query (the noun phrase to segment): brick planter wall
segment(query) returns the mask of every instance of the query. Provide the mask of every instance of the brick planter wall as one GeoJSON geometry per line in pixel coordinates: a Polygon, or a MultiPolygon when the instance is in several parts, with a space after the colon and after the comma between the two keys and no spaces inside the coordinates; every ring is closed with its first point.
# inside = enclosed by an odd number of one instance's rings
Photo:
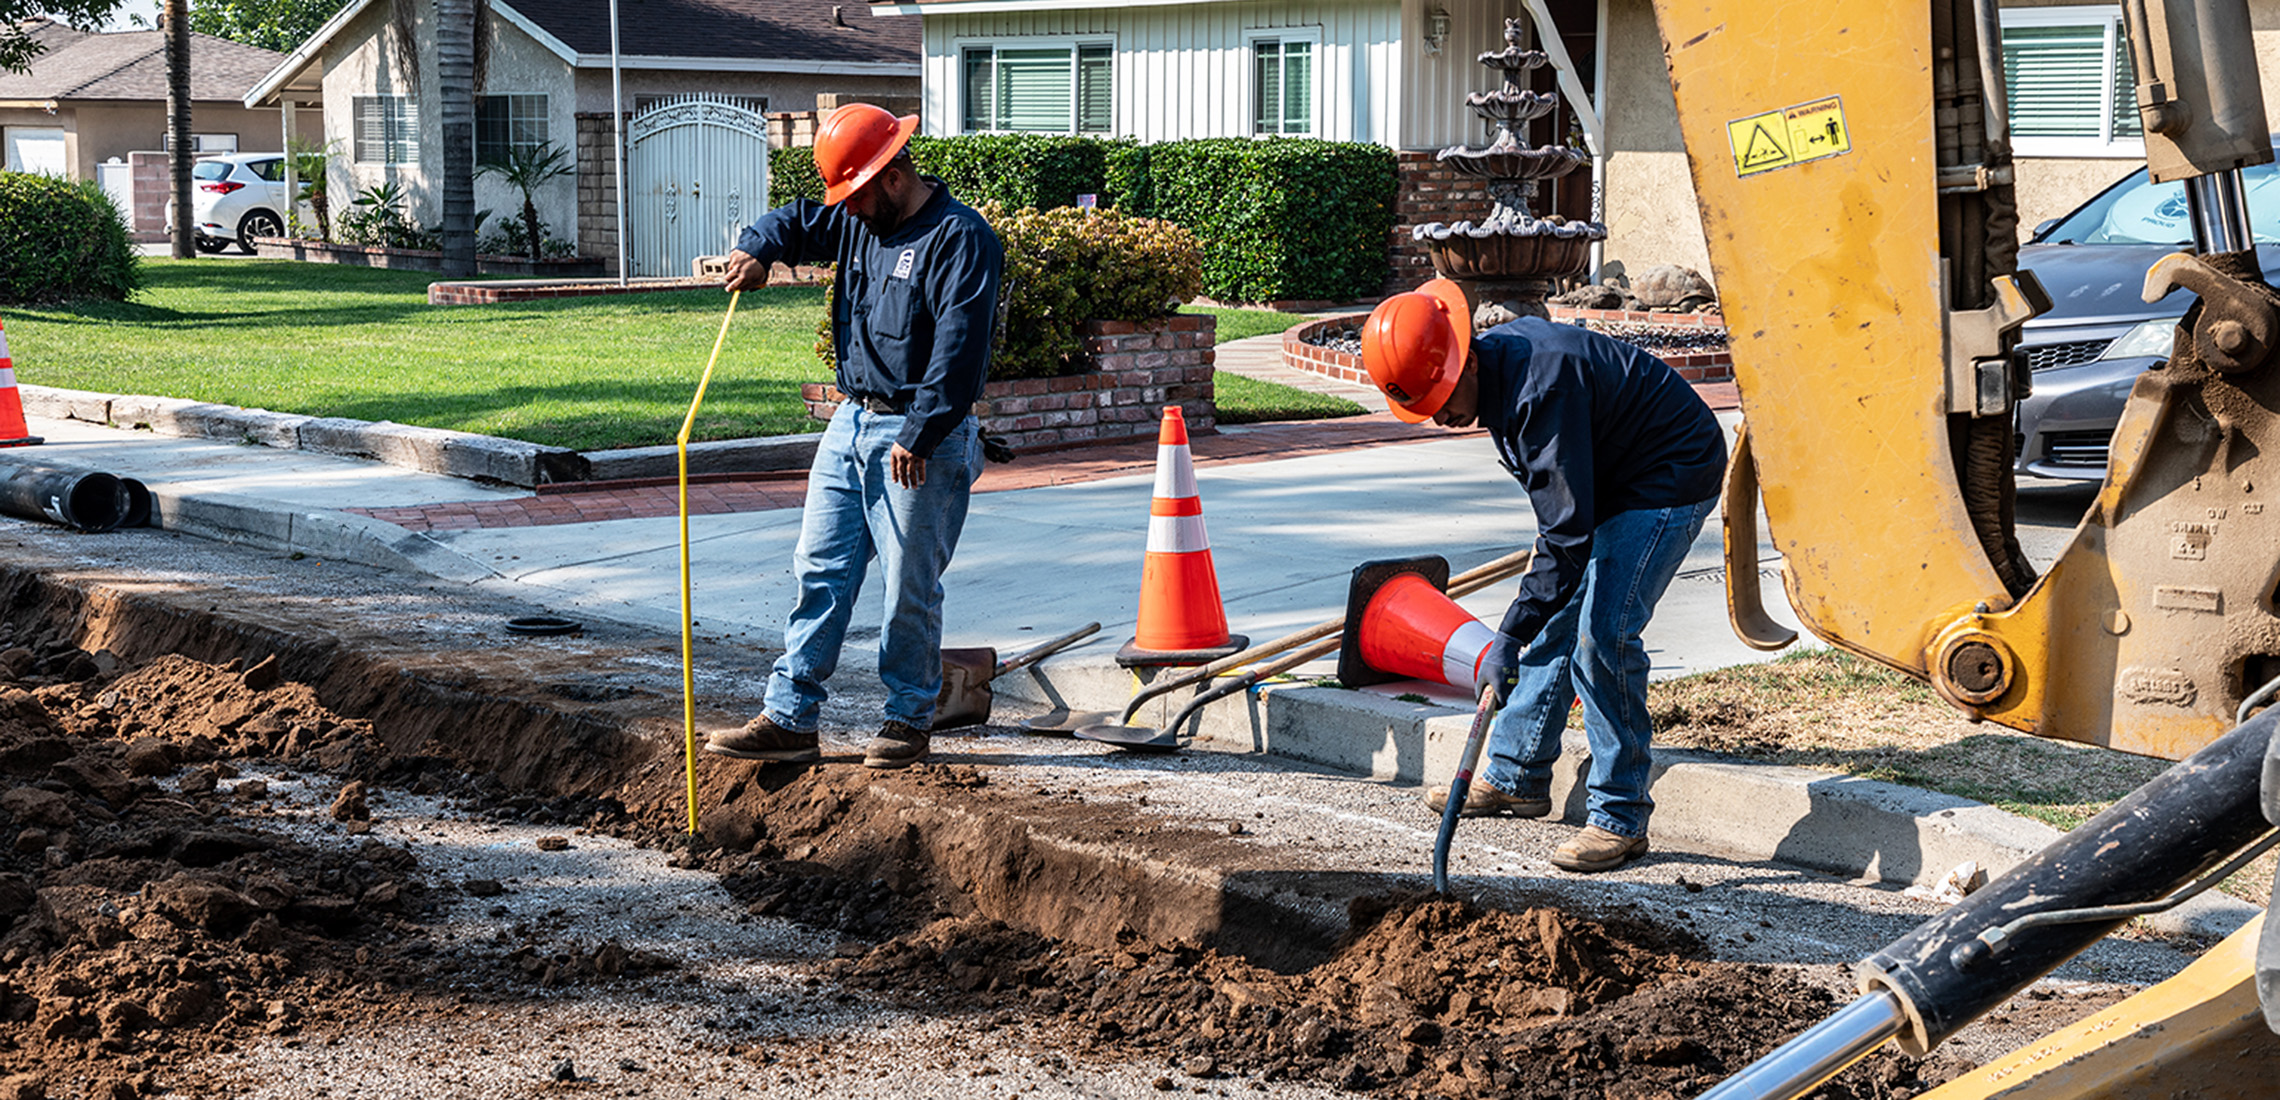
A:
{"type": "MultiPolygon", "coordinates": [[[[1284,362],[1291,367],[1338,380],[1364,385],[1372,384],[1359,356],[1306,342],[1308,338],[1328,330],[1360,326],[1368,316],[1360,313],[1301,323],[1284,332],[1282,344],[1284,362]]],[[[1587,320],[1652,324],[1673,327],[1725,328],[1722,317],[1715,314],[1680,314],[1601,310],[1580,310],[1551,306],[1552,319],[1566,324],[1587,320]]],[[[1701,383],[1732,381],[1734,377],[1730,350],[1657,354],[1686,381],[1701,383]]]]}
{"type": "MultiPolygon", "coordinates": [[[[983,428],[1021,452],[1155,437],[1164,406],[1179,404],[1191,435],[1215,431],[1213,380],[1215,317],[1197,315],[1178,315],[1147,322],[1087,322],[1081,330],[1096,369],[1075,375],[989,382],[973,410],[983,428]]],[[[814,418],[828,421],[843,397],[832,385],[814,382],[801,388],[814,418]]]]}

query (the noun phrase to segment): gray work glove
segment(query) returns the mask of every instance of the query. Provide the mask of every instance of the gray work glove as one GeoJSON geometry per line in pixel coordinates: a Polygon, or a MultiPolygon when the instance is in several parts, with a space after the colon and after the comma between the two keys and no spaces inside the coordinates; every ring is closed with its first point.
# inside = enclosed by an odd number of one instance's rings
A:
{"type": "Polygon", "coordinates": [[[1499,631],[1483,656],[1478,667],[1474,698],[1493,688],[1495,692],[1495,704],[1500,709],[1507,704],[1517,684],[1520,657],[1525,648],[1525,642],[1499,631]]]}

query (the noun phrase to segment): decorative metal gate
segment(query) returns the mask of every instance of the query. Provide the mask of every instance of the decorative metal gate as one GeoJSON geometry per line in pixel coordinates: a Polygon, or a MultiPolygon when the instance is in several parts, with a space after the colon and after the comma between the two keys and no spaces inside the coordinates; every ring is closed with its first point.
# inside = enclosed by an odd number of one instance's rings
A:
{"type": "Polygon", "coordinates": [[[699,93],[669,96],[637,114],[628,125],[628,273],[637,276],[688,276],[693,257],[724,254],[732,248],[742,227],[768,208],[768,140],[764,116],[725,96],[699,93]]]}

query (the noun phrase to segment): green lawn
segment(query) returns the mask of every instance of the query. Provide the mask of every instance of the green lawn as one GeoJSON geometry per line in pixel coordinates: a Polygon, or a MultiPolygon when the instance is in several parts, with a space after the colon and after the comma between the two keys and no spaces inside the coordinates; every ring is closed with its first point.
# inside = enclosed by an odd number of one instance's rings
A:
{"type": "MultiPolygon", "coordinates": [[[[105,392],[150,394],[314,415],[380,420],[482,433],[585,450],[669,443],[677,432],[725,310],[726,295],[706,290],[480,306],[430,307],[424,296],[432,275],[290,262],[149,259],[147,287],[132,302],[13,308],[3,313],[14,363],[22,382],[105,392]]],[[[811,353],[823,295],[814,287],[777,287],[745,294],[694,433],[698,441],[814,431],[798,394],[799,383],[829,379],[829,370],[811,353]]],[[[1221,406],[1254,420],[1320,414],[1298,390],[1236,378],[1221,406]]]]}
{"type": "Polygon", "coordinates": [[[1367,412],[1362,406],[1340,397],[1315,393],[1271,382],[1220,371],[1215,373],[1215,400],[1218,423],[1229,424],[1334,418],[1361,415],[1367,412]]]}
{"type": "Polygon", "coordinates": [[[1216,341],[1221,344],[1244,338],[1269,334],[1279,334],[1308,318],[1303,315],[1262,310],[1189,305],[1181,307],[1180,313],[1211,315],[1217,318],[1216,341]]]}

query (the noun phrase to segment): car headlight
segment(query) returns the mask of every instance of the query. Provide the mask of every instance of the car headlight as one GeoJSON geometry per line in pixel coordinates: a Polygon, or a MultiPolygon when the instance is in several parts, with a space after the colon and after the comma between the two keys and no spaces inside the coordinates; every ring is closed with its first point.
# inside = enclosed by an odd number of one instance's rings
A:
{"type": "Polygon", "coordinates": [[[2108,345],[2098,358],[2104,360],[2144,357],[2166,358],[2172,350],[2175,328],[2182,317],[2149,320],[2134,327],[2108,345]]]}

